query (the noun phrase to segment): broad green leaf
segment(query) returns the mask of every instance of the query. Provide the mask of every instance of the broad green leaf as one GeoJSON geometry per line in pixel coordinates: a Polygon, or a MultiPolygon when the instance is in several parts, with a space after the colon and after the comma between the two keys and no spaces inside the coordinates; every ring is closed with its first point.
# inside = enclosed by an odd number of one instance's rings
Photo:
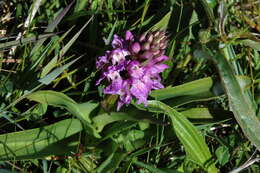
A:
{"type": "Polygon", "coordinates": [[[231,118],[233,116],[232,112],[223,110],[222,109],[218,109],[202,108],[188,108],[180,113],[189,119],[193,122],[200,123],[205,123],[219,121],[231,118]]]}
{"type": "Polygon", "coordinates": [[[137,122],[129,122],[131,121],[127,122],[122,121],[111,125],[110,127],[104,129],[102,133],[103,133],[103,137],[97,142],[99,142],[103,141],[111,137],[116,134],[121,133],[123,131],[128,130],[137,125],[137,122]]]}
{"type": "Polygon", "coordinates": [[[164,123],[160,121],[151,116],[148,112],[148,114],[144,112],[135,110],[136,111],[127,111],[126,113],[124,112],[117,112],[103,113],[96,116],[92,119],[93,123],[93,126],[98,130],[96,131],[101,132],[105,125],[118,121],[122,121],[127,120],[141,122],[146,122],[156,124],[162,124],[164,123]]]}
{"type": "Polygon", "coordinates": [[[131,129],[132,130],[124,131],[118,135],[114,137],[113,138],[114,141],[116,141],[116,143],[124,145],[124,149],[128,152],[131,152],[139,148],[140,148],[145,145],[146,141],[145,140],[145,132],[141,130],[131,129]]]}
{"type": "MultiPolygon", "coordinates": [[[[187,109],[180,108],[181,110],[180,109],[181,114],[187,118],[194,123],[205,124],[205,123],[209,123],[226,120],[232,118],[233,114],[231,111],[227,111],[220,109],[212,109],[208,108],[204,107],[206,108],[185,108],[187,109]]],[[[138,109],[155,113],[165,113],[165,111],[161,109],[159,109],[155,107],[146,107],[143,105],[134,104],[138,109]]]]}
{"type": "MultiPolygon", "coordinates": [[[[172,87],[168,87],[161,89],[152,91],[150,95],[156,99],[157,100],[161,100],[170,99],[168,100],[167,101],[167,105],[168,104],[174,107],[174,106],[178,106],[189,103],[195,101],[203,101],[207,100],[214,99],[224,94],[224,91],[221,85],[220,81],[214,80],[210,77],[200,79],[180,85],[172,87]]],[[[242,88],[245,88],[249,86],[252,82],[252,81],[249,77],[245,76],[237,76],[238,81],[242,88]]]]}
{"type": "Polygon", "coordinates": [[[92,110],[94,110],[98,105],[97,103],[93,103],[89,102],[80,104],[77,103],[69,97],[64,94],[63,93],[49,90],[45,90],[47,91],[39,91],[32,93],[27,96],[28,99],[31,100],[41,103],[47,104],[52,106],[64,108],[83,122],[89,129],[87,130],[91,130],[90,132],[96,137],[100,137],[97,132],[91,124],[91,120],[90,120],[89,116],[92,110]]]}
{"type": "Polygon", "coordinates": [[[216,95],[212,92],[211,92],[213,85],[214,82],[213,82],[212,78],[208,77],[206,78],[200,79],[177,86],[173,87],[168,87],[158,90],[154,90],[150,95],[156,99],[157,100],[162,100],[176,97],[185,96],[192,97],[190,96],[204,95],[210,97],[212,97],[216,95]]]}
{"type": "Polygon", "coordinates": [[[243,132],[252,143],[254,145],[259,149],[260,149],[260,122],[258,118],[256,117],[256,113],[254,108],[253,105],[249,99],[245,94],[233,72],[231,67],[229,63],[226,59],[219,51],[212,53],[211,52],[211,51],[207,49],[208,55],[215,63],[216,67],[217,67],[224,87],[226,91],[232,111],[243,132]]]}
{"type": "Polygon", "coordinates": [[[75,147],[79,144],[78,141],[78,137],[72,137],[81,131],[82,127],[80,121],[76,119],[67,119],[57,123],[43,127],[29,130],[25,130],[20,132],[16,132],[0,135],[0,160],[25,159],[41,158],[52,155],[66,154],[70,154],[70,151],[76,151],[75,147]]]}
{"type": "Polygon", "coordinates": [[[185,116],[178,112],[174,109],[159,101],[148,101],[148,106],[153,107],[166,111],[165,112],[169,117],[171,121],[172,126],[177,136],[181,142],[184,146],[186,152],[189,158],[201,166],[209,172],[213,173],[218,171],[214,164],[211,161],[212,157],[208,147],[206,144],[204,139],[198,130],[189,122],[185,116]]]}
{"type": "Polygon", "coordinates": [[[230,159],[230,155],[228,147],[223,146],[219,146],[221,147],[218,147],[216,151],[215,151],[218,161],[221,166],[225,165],[229,160],[230,159]]]}

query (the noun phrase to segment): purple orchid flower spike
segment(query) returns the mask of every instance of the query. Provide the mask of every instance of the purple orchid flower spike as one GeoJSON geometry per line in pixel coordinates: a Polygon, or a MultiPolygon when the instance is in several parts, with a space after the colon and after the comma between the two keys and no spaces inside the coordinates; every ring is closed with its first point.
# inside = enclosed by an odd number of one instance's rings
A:
{"type": "Polygon", "coordinates": [[[102,73],[101,78],[97,81],[96,85],[100,85],[101,81],[106,80],[108,84],[103,91],[106,95],[107,94],[119,95],[119,99],[117,103],[117,111],[119,111],[123,105],[129,105],[134,97],[137,101],[137,104],[144,104],[146,107],[148,103],[147,100],[148,96],[153,89],[160,89],[164,87],[161,83],[160,73],[169,67],[162,63],[168,59],[164,54],[167,43],[167,37],[165,32],[161,31],[151,32],[143,34],[138,38],[133,35],[130,31],[126,31],[125,39],[115,34],[112,43],[112,51],[106,51],[105,55],[98,57],[96,62],[96,66],[102,73]]]}

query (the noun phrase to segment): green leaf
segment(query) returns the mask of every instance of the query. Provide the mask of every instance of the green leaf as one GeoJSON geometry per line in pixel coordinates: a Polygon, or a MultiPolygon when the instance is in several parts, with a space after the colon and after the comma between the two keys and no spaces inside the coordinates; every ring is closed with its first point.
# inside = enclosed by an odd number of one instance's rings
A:
{"type": "Polygon", "coordinates": [[[89,117],[90,113],[99,105],[96,103],[87,102],[87,103],[78,104],[73,100],[69,97],[62,93],[54,91],[48,90],[44,91],[39,91],[32,93],[27,96],[28,99],[31,100],[41,103],[47,104],[52,106],[64,108],[83,122],[89,129],[92,134],[96,137],[100,137],[96,130],[94,128],[91,124],[91,121],[89,117]]]}
{"type": "Polygon", "coordinates": [[[126,130],[128,130],[137,125],[137,123],[135,122],[127,122],[121,121],[123,122],[118,122],[105,129],[104,128],[103,135],[104,133],[103,138],[102,138],[97,142],[100,142],[112,137],[114,135],[122,132],[126,130]]]}
{"type": "Polygon", "coordinates": [[[155,108],[163,110],[169,117],[171,121],[172,125],[173,128],[177,136],[183,145],[188,156],[192,161],[198,164],[208,171],[209,172],[218,172],[216,167],[215,166],[211,161],[212,157],[208,147],[205,142],[204,138],[203,138],[198,130],[189,122],[185,116],[178,112],[174,109],[159,101],[148,101],[149,107],[155,107],[155,108]]]}
{"type": "Polygon", "coordinates": [[[200,95],[204,95],[208,97],[212,97],[216,95],[211,91],[211,90],[214,85],[213,86],[213,82],[212,78],[208,77],[206,78],[200,79],[177,86],[173,87],[168,87],[158,90],[153,90],[151,94],[149,94],[157,100],[163,100],[182,96],[186,96],[190,98],[190,97],[200,95]]]}
{"type": "Polygon", "coordinates": [[[118,121],[122,121],[127,120],[141,122],[146,122],[156,124],[163,124],[163,122],[158,120],[154,118],[149,114],[148,116],[147,113],[140,111],[136,110],[134,111],[127,111],[126,113],[122,112],[117,112],[103,113],[96,116],[92,119],[93,123],[93,126],[98,130],[96,131],[101,132],[104,127],[105,126],[111,123],[118,121]]]}
{"type": "Polygon", "coordinates": [[[140,130],[132,129],[131,130],[125,131],[121,133],[117,136],[113,137],[113,140],[117,142],[116,143],[125,145],[124,146],[124,148],[127,152],[131,152],[143,146],[146,142],[144,139],[145,138],[145,134],[144,131],[140,130]]]}
{"type": "Polygon", "coordinates": [[[22,159],[26,159],[41,158],[52,155],[69,154],[71,150],[76,151],[75,147],[77,147],[78,143],[78,137],[72,137],[76,134],[82,130],[82,126],[79,120],[75,119],[67,119],[48,126],[29,130],[25,130],[20,132],[16,132],[0,135],[0,160],[22,159]]]}
{"type": "MultiPolygon", "coordinates": [[[[224,90],[221,85],[220,81],[214,80],[210,77],[206,77],[208,78],[204,78],[200,79],[180,85],[172,87],[168,87],[161,89],[157,90],[153,90],[150,95],[151,96],[155,98],[157,100],[162,100],[169,99],[166,103],[172,106],[172,107],[177,106],[178,106],[196,101],[202,101],[214,99],[224,94],[224,90]]],[[[249,86],[252,82],[252,81],[249,77],[245,76],[237,76],[238,81],[242,88],[245,88],[249,86]]]]}
{"type": "Polygon", "coordinates": [[[180,113],[189,119],[193,122],[200,123],[206,123],[219,121],[231,118],[233,116],[232,112],[223,110],[222,109],[218,109],[202,108],[188,108],[180,113]]]}
{"type": "Polygon", "coordinates": [[[118,167],[120,163],[125,157],[127,154],[122,152],[116,151],[118,152],[114,152],[103,162],[102,163],[96,170],[97,173],[106,173],[111,172],[111,173],[115,171],[118,167]]]}
{"type": "Polygon", "coordinates": [[[249,46],[254,49],[258,51],[260,51],[260,43],[252,40],[246,39],[247,40],[243,40],[242,43],[247,46],[249,46]]]}
{"type": "Polygon", "coordinates": [[[252,143],[254,145],[259,149],[260,149],[260,122],[258,118],[256,117],[256,113],[252,103],[249,97],[246,96],[245,93],[239,84],[239,83],[229,63],[225,57],[218,51],[213,54],[208,48],[204,50],[208,52],[208,56],[214,61],[216,66],[218,69],[223,85],[224,86],[229,99],[229,102],[235,117],[237,121],[242,129],[242,130],[247,137],[252,143]]]}
{"type": "Polygon", "coordinates": [[[223,146],[219,146],[221,147],[218,147],[216,151],[215,151],[218,161],[221,166],[223,166],[229,161],[230,155],[228,147],[223,146]]]}
{"type": "Polygon", "coordinates": [[[205,17],[209,18],[208,19],[209,24],[210,24],[212,27],[215,22],[215,18],[214,16],[213,9],[211,7],[211,2],[207,0],[199,0],[205,11],[206,15],[205,17]]]}
{"type": "Polygon", "coordinates": [[[172,11],[171,9],[162,19],[151,28],[152,31],[159,30],[163,30],[167,28],[171,15],[172,11]]]}

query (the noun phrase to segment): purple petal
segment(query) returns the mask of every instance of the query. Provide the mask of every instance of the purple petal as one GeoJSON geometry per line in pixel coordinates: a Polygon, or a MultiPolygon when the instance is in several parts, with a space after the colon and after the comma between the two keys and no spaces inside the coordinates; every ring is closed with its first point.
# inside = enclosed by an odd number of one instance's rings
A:
{"type": "Polygon", "coordinates": [[[153,89],[160,89],[165,87],[160,83],[161,82],[157,80],[153,80],[152,90],[153,89]]]}
{"type": "Polygon", "coordinates": [[[106,75],[106,78],[107,76],[108,80],[112,80],[113,81],[114,80],[121,79],[121,77],[119,72],[118,70],[117,72],[115,67],[110,69],[109,69],[107,73],[104,73],[104,75],[106,75]]]}
{"type": "Polygon", "coordinates": [[[161,56],[160,56],[156,58],[153,59],[153,63],[160,63],[168,59],[168,56],[163,55],[161,56]]]}
{"type": "Polygon", "coordinates": [[[118,112],[125,103],[119,100],[117,103],[117,110],[118,112]]]}
{"type": "Polygon", "coordinates": [[[132,95],[133,95],[137,98],[138,102],[137,102],[138,104],[142,103],[147,104],[147,98],[150,91],[143,82],[139,80],[135,80],[130,90],[132,95]]]}
{"type": "Polygon", "coordinates": [[[127,68],[128,73],[131,77],[136,78],[137,78],[137,79],[142,77],[144,73],[144,72],[143,68],[141,68],[139,67],[140,63],[137,61],[134,61],[130,62],[127,68]]]}
{"type": "Polygon", "coordinates": [[[124,46],[124,40],[120,37],[118,35],[114,34],[114,37],[112,43],[112,47],[115,48],[123,48],[124,46]]]}
{"type": "Polygon", "coordinates": [[[122,89],[122,84],[123,80],[121,79],[116,79],[118,80],[113,80],[111,84],[104,89],[104,93],[107,94],[119,94],[121,89],[122,89]]]}
{"type": "Polygon", "coordinates": [[[108,61],[107,56],[102,56],[98,57],[98,60],[96,61],[96,65],[97,69],[99,69],[103,67],[104,65],[108,63],[108,61]]]}
{"type": "Polygon", "coordinates": [[[163,72],[165,69],[169,68],[169,66],[164,64],[158,64],[151,66],[152,65],[146,66],[145,67],[146,74],[154,75],[155,74],[163,72]]]}
{"type": "Polygon", "coordinates": [[[112,64],[114,65],[118,63],[120,63],[120,62],[125,60],[125,56],[129,55],[129,52],[123,49],[118,48],[118,49],[113,50],[110,55],[111,61],[112,59],[112,64]]]}

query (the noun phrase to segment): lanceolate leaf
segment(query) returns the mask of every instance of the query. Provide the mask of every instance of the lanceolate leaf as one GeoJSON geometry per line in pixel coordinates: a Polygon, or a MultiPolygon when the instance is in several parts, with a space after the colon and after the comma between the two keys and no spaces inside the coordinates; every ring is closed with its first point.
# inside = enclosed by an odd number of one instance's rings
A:
{"type": "Polygon", "coordinates": [[[155,98],[157,100],[163,100],[176,97],[187,96],[205,95],[206,96],[211,97],[215,96],[213,92],[211,92],[212,87],[213,89],[214,83],[212,79],[213,78],[207,77],[209,78],[205,78],[197,80],[183,84],[178,86],[172,87],[162,88],[164,89],[156,90],[152,91],[151,96],[155,98]]]}
{"type": "Polygon", "coordinates": [[[78,133],[82,130],[82,127],[80,121],[76,119],[67,119],[57,123],[47,126],[39,128],[17,132],[0,135],[0,160],[27,159],[37,158],[41,158],[52,155],[69,154],[73,151],[75,152],[78,144],[78,137],[74,135],[78,133]]]}
{"type": "Polygon", "coordinates": [[[87,127],[90,133],[96,137],[100,137],[96,130],[94,128],[91,124],[91,121],[89,117],[91,111],[95,109],[98,105],[97,103],[93,103],[89,102],[80,104],[77,103],[69,97],[64,94],[60,92],[51,91],[45,90],[47,91],[38,91],[28,95],[27,98],[34,101],[41,103],[47,104],[52,106],[64,108],[66,109],[75,116],[83,122],[87,127]]]}
{"type": "Polygon", "coordinates": [[[193,122],[202,123],[214,122],[223,120],[231,118],[233,116],[232,112],[223,110],[222,109],[218,109],[202,108],[188,108],[180,113],[189,119],[193,122]]]}
{"type": "MultiPolygon", "coordinates": [[[[210,77],[207,77],[190,82],[182,84],[177,86],[164,88],[159,90],[154,90],[150,95],[156,99],[157,100],[164,100],[169,99],[166,104],[173,106],[178,106],[192,102],[197,101],[203,101],[213,99],[224,94],[224,90],[221,85],[220,81],[215,80],[210,77]]],[[[250,85],[252,81],[249,77],[245,76],[236,76],[240,86],[243,88],[245,88],[250,85]]]]}
{"type": "Polygon", "coordinates": [[[259,149],[260,149],[260,122],[258,118],[256,117],[256,113],[251,102],[244,92],[240,86],[238,81],[237,80],[231,67],[226,59],[222,54],[218,52],[214,53],[214,55],[209,52],[208,50],[209,56],[215,63],[216,67],[217,67],[227,94],[229,99],[229,102],[235,117],[237,121],[242,129],[244,133],[252,143],[254,145],[259,149]]]}
{"type": "Polygon", "coordinates": [[[98,132],[101,132],[104,127],[109,124],[118,121],[126,121],[124,120],[140,122],[145,122],[162,125],[163,123],[163,122],[153,117],[148,113],[141,111],[135,109],[135,111],[128,111],[127,113],[123,112],[117,112],[103,113],[96,116],[92,119],[93,123],[93,125],[98,132]]]}
{"type": "Polygon", "coordinates": [[[184,146],[185,150],[189,157],[191,159],[195,162],[200,165],[204,168],[209,172],[213,173],[218,171],[214,164],[211,162],[212,157],[208,147],[206,144],[204,139],[199,132],[187,119],[183,115],[172,108],[163,103],[159,101],[149,101],[148,103],[150,107],[154,107],[158,109],[164,110],[165,112],[170,118],[172,125],[173,128],[177,136],[181,142],[184,146]]]}

